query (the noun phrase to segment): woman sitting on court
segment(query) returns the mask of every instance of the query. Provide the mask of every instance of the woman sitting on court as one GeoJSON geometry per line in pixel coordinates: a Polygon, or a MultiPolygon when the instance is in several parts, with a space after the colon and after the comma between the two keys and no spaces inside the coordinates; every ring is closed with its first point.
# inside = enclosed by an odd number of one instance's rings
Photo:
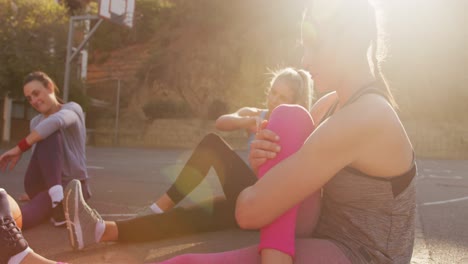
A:
{"type": "Polygon", "coordinates": [[[55,226],[65,226],[65,220],[63,206],[63,187],[74,178],[80,180],[84,186],[83,191],[86,199],[90,197],[90,193],[88,189],[85,151],[86,133],[84,116],[81,106],[73,102],[64,103],[58,96],[58,88],[49,76],[42,72],[37,71],[29,74],[25,77],[23,87],[25,97],[34,109],[40,113],[30,121],[30,128],[31,132],[14,147],[0,156],[0,168],[12,170],[16,165],[23,153],[33,147],[33,152],[24,179],[24,189],[31,200],[21,207],[23,218],[23,229],[27,229],[37,225],[49,218],[55,226]]]}
{"type": "MultiPolygon", "coordinates": [[[[239,193],[244,189],[257,181],[257,177],[253,170],[244,161],[222,138],[215,134],[209,134],[199,143],[169,190],[162,198],[163,203],[157,202],[159,215],[151,210],[149,215],[122,221],[105,221],[92,209],[88,206],[82,197],[80,183],[76,181],[72,181],[65,190],[66,195],[65,210],[70,213],[66,215],[72,248],[81,249],[91,244],[107,241],[132,242],[151,241],[196,233],[238,228],[235,218],[235,204],[239,193]],[[206,176],[211,166],[215,169],[225,196],[199,203],[189,208],[179,207],[171,209],[174,205],[178,203],[197,186],[206,176]]],[[[257,128],[256,121],[260,112],[268,111],[264,118],[269,119],[271,112],[281,104],[296,104],[289,106],[295,109],[301,108],[307,113],[311,100],[311,77],[306,71],[287,68],[275,73],[267,96],[268,110],[254,109],[242,114],[238,112],[221,118],[231,119],[232,123],[244,128],[251,127],[254,132],[257,128]]],[[[312,211],[319,209],[319,192],[315,192],[304,204],[312,211]]],[[[309,218],[301,222],[310,226],[316,219],[309,218]]],[[[300,233],[308,232],[299,225],[300,233]]],[[[289,120],[295,120],[294,114],[289,120]]]]}
{"type": "MultiPolygon", "coordinates": [[[[318,92],[329,92],[316,103],[312,111],[317,126],[304,143],[296,152],[273,167],[267,166],[289,145],[283,141],[290,135],[284,133],[285,127],[276,124],[289,121],[291,115],[277,115],[273,113],[266,129],[260,130],[252,144],[249,160],[253,169],[264,175],[257,182],[240,193],[236,205],[236,220],[243,229],[273,228],[268,236],[261,236],[260,244],[238,250],[208,254],[187,254],[161,262],[165,264],[228,263],[259,263],[337,263],[341,264],[360,263],[410,263],[413,249],[415,210],[415,183],[416,167],[412,145],[396,112],[393,97],[381,72],[377,58],[377,46],[378,32],[374,7],[366,0],[316,0],[303,23],[302,36],[304,50],[303,65],[314,77],[314,86],[318,92]],[[290,220],[288,225],[277,225],[277,220],[285,216],[307,197],[322,188],[323,195],[319,221],[312,235],[306,238],[295,237],[290,231],[295,222],[290,220]]],[[[305,126],[308,122],[296,122],[297,127],[305,126]]]]}
{"type": "MultiPolygon", "coordinates": [[[[175,206],[198,186],[207,175],[210,168],[214,168],[224,192],[225,196],[235,198],[241,189],[254,183],[257,179],[251,172],[249,165],[236,153],[230,145],[217,134],[211,133],[203,138],[199,144],[195,147],[194,151],[171,187],[150,206],[139,212],[139,216],[157,213],[162,213],[169,210],[175,206]]],[[[247,130],[248,136],[248,149],[262,121],[269,119],[272,111],[281,104],[298,104],[309,110],[311,104],[312,96],[312,81],[309,73],[303,70],[288,67],[273,72],[266,98],[266,108],[248,107],[243,107],[232,113],[220,116],[216,121],[216,128],[221,131],[247,130]]]]}

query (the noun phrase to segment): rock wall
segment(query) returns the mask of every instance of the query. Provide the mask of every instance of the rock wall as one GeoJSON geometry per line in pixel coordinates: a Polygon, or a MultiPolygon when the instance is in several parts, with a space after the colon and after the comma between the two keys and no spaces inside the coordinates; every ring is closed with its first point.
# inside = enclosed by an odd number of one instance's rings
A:
{"type": "MultiPolygon", "coordinates": [[[[89,134],[89,144],[100,146],[150,147],[165,148],[193,148],[207,133],[214,132],[219,134],[236,149],[246,149],[247,134],[243,131],[227,132],[220,132],[215,129],[214,125],[214,121],[197,119],[159,119],[149,123],[126,125],[122,125],[117,137],[114,132],[114,123],[110,120],[98,122],[98,127],[89,134]]],[[[404,124],[415,150],[417,157],[422,158],[447,159],[468,159],[468,124],[456,123],[437,124],[437,125],[414,121],[406,121],[404,124]]]]}
{"type": "Polygon", "coordinates": [[[112,121],[100,121],[98,127],[89,133],[88,138],[88,143],[92,145],[101,146],[149,147],[174,148],[193,148],[207,133],[214,132],[221,135],[234,149],[246,149],[247,134],[243,131],[225,132],[216,131],[213,120],[189,119],[158,119],[152,122],[144,124],[134,124],[130,127],[125,125],[120,129],[117,136],[115,132],[115,126],[112,121]]]}

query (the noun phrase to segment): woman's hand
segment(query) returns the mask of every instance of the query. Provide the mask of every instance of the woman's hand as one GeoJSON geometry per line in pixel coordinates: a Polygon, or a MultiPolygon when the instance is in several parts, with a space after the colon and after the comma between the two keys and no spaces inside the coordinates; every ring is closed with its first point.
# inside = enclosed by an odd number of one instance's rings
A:
{"type": "Polygon", "coordinates": [[[253,171],[257,172],[259,167],[269,159],[276,157],[276,155],[280,150],[280,146],[276,143],[279,139],[279,136],[272,131],[264,128],[268,125],[268,121],[263,121],[258,132],[257,132],[255,140],[252,141],[249,156],[249,162],[253,171]]]}
{"type": "Polygon", "coordinates": [[[15,147],[6,152],[0,156],[0,168],[3,172],[7,169],[11,171],[16,165],[20,158],[21,158],[22,152],[18,146],[15,146],[15,147]]]}

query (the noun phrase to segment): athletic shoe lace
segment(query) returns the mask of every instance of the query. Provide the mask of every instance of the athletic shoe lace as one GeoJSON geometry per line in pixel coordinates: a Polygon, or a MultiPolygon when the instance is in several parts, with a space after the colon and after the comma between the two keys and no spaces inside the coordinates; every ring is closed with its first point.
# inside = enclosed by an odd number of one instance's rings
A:
{"type": "Polygon", "coordinates": [[[0,219],[0,229],[1,235],[0,235],[3,240],[6,241],[6,246],[12,247],[16,245],[16,244],[22,237],[21,232],[14,221],[11,217],[6,217],[2,219],[0,219]]]}

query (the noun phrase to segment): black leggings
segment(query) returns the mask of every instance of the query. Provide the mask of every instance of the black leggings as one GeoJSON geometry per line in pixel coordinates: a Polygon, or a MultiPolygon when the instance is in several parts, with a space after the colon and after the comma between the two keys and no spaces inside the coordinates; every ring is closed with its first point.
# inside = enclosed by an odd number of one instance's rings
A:
{"type": "Polygon", "coordinates": [[[218,135],[211,133],[204,137],[194,150],[190,158],[167,193],[176,205],[195,188],[206,176],[211,166],[215,169],[224,192],[225,199],[219,198],[188,208],[176,208],[162,214],[156,214],[117,222],[119,233],[119,241],[134,242],[152,241],[167,238],[171,238],[194,233],[214,231],[238,227],[235,218],[235,206],[237,197],[242,190],[255,183],[257,179],[254,173],[235,151],[218,135]]]}

